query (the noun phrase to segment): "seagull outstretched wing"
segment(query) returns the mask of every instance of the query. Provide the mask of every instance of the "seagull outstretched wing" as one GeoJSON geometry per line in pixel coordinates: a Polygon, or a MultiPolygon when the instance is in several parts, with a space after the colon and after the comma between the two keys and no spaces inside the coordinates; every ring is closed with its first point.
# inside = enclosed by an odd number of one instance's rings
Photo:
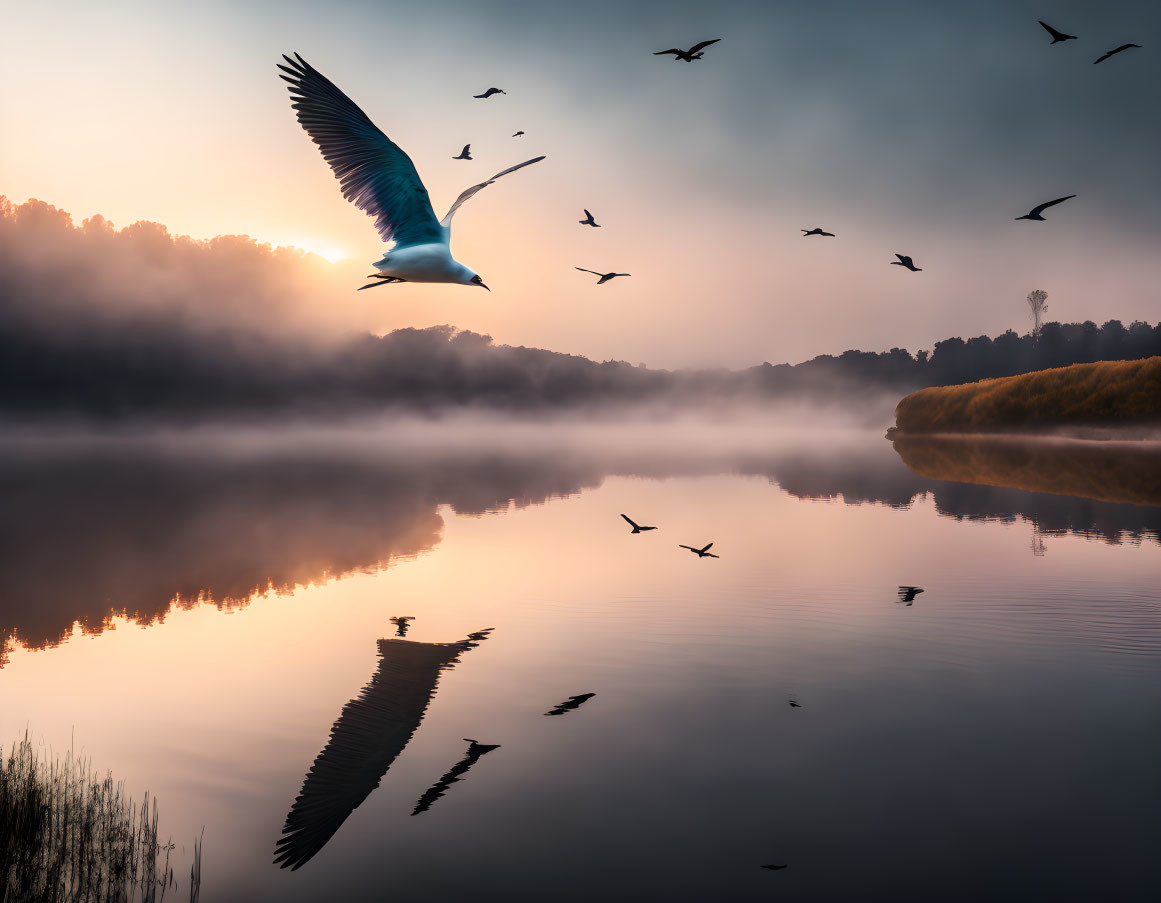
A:
{"type": "Polygon", "coordinates": [[[674,48],[663,51],[655,52],[654,51],[653,55],[659,55],[672,54],[680,56],[684,53],[684,51],[674,48]]]}
{"type": "Polygon", "coordinates": [[[400,246],[438,242],[442,237],[428,194],[409,156],[372,123],[363,111],[328,79],[308,64],[296,52],[295,59],[283,56],[289,66],[277,65],[286,74],[279,76],[291,84],[290,92],[299,122],[319,148],[340,182],[344,197],[374,218],[377,230],[384,241],[394,241],[400,246]]]}
{"type": "Polygon", "coordinates": [[[1138,45],[1134,43],[1127,43],[1107,52],[1093,62],[1095,64],[1099,63],[1114,55],[1131,48],[1139,48],[1143,45],[1138,45]]]}
{"type": "Polygon", "coordinates": [[[1041,204],[1033,208],[1029,215],[1035,216],[1040,214],[1045,210],[1051,207],[1059,204],[1069,199],[1076,197],[1076,195],[1069,195],[1041,204]]]}
{"type": "Polygon", "coordinates": [[[1077,38],[1075,36],[1066,34],[1054,28],[1041,20],[1037,22],[1053,37],[1053,43],[1077,38]]]}
{"type": "Polygon", "coordinates": [[[573,268],[581,271],[586,272],[603,277],[607,274],[601,273],[584,268],[575,267],[573,268]]]}
{"type": "Polygon", "coordinates": [[[638,525],[632,520],[628,516],[621,514],[620,516],[629,524],[635,529],[639,529],[638,525]]]}
{"type": "Polygon", "coordinates": [[[691,54],[697,53],[712,44],[719,42],[722,39],[711,39],[713,40],[704,41],[694,45],[688,52],[691,54]]]}
{"type": "Polygon", "coordinates": [[[542,161],[546,157],[542,155],[508,168],[495,175],[489,179],[465,190],[459,195],[439,224],[444,231],[445,240],[450,228],[452,217],[462,204],[484,188],[490,185],[502,176],[506,175],[532,164],[542,161]]]}

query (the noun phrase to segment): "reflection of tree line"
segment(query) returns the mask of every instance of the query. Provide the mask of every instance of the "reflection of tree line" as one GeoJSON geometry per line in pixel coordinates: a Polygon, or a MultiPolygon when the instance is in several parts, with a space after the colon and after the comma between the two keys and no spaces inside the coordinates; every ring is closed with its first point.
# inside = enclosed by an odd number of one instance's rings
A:
{"type": "Polygon", "coordinates": [[[963,439],[955,437],[908,437],[895,440],[894,447],[910,471],[937,479],[1022,489],[1034,492],[1075,495],[1103,501],[1155,506],[1161,505],[1161,446],[1153,443],[1117,443],[1054,441],[1029,442],[1000,437],[963,439]]]}
{"type": "Polygon", "coordinates": [[[0,452],[0,645],[14,637],[34,648],[58,643],[78,621],[86,632],[100,632],[111,616],[124,615],[144,624],[161,619],[174,603],[185,608],[206,600],[223,607],[240,604],[271,587],[280,592],[354,572],[375,569],[430,549],[438,543],[443,523],[437,507],[448,504],[458,513],[480,513],[500,507],[537,503],[599,483],[599,473],[585,466],[517,456],[396,456],[381,460],[275,458],[242,460],[141,452],[110,454],[8,452],[0,452]]]}
{"type": "Polygon", "coordinates": [[[34,647],[57,643],[78,620],[86,631],[100,631],[111,615],[122,614],[145,623],[162,618],[174,603],[242,604],[257,591],[288,589],[379,566],[433,548],[441,534],[440,504],[466,514],[535,503],[592,487],[611,474],[663,477],[728,472],[765,475],[794,496],[909,506],[915,497],[930,493],[940,514],[971,519],[1029,519],[1044,533],[1069,531],[1114,541],[1124,534],[1161,541],[1161,508],[1069,496],[1068,492],[1144,502],[1160,499],[1157,455],[1109,446],[1089,455],[1075,446],[1028,449],[1008,445],[999,453],[962,438],[952,445],[925,438],[921,448],[898,445],[910,471],[881,439],[855,447],[792,453],[664,456],[646,452],[620,455],[488,452],[396,455],[377,460],[314,457],[234,460],[154,453],[0,453],[0,640],[15,637],[34,647]]]}
{"type": "Polygon", "coordinates": [[[1012,521],[1019,518],[1031,522],[1040,535],[1072,533],[1116,543],[1125,538],[1161,541],[1161,450],[1155,444],[1022,442],[1000,438],[922,438],[899,439],[893,444],[899,456],[872,447],[864,453],[828,456],[803,455],[784,459],[771,469],[751,460],[745,466],[745,472],[767,474],[789,493],[801,498],[834,498],[841,495],[848,504],[880,503],[908,508],[916,497],[931,495],[938,514],[958,519],[1012,521]]]}

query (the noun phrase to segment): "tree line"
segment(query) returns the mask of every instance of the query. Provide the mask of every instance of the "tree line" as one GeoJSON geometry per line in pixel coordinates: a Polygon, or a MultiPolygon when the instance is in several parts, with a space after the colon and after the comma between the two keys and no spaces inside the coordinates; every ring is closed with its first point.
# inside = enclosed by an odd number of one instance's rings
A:
{"type": "Polygon", "coordinates": [[[662,370],[532,348],[496,345],[489,336],[445,327],[397,330],[382,336],[366,334],[326,348],[248,333],[192,329],[179,318],[157,317],[107,320],[79,316],[48,328],[0,300],[0,416],[34,418],[75,415],[100,419],[151,417],[177,419],[235,415],[348,416],[393,409],[427,411],[468,406],[512,412],[648,404],[673,410],[794,400],[859,408],[874,396],[896,398],[920,387],[961,383],[1083,362],[1137,359],[1161,354],[1161,323],[1043,324],[1039,338],[1009,331],[997,337],[948,338],[915,355],[898,347],[885,352],[848,351],[836,356],[824,355],[796,365],[767,363],[745,369],[662,370]]]}

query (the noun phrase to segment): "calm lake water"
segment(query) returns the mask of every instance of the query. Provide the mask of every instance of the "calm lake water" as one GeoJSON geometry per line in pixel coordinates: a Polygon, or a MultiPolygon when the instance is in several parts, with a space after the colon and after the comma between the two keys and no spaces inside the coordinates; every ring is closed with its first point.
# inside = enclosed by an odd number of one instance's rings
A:
{"type": "MultiPolygon", "coordinates": [[[[202,434],[130,440],[8,438],[0,451],[0,629],[9,640],[0,673],[0,744],[28,733],[45,749],[78,748],[140,795],[155,792],[181,868],[204,825],[203,901],[424,900],[524,901],[1157,900],[1161,887],[1161,507],[1070,496],[1061,484],[1084,449],[1064,445],[1052,452],[1061,475],[1052,494],[1021,490],[1028,477],[991,464],[990,487],[911,471],[880,433],[667,427],[637,430],[578,425],[550,428],[383,428],[350,433],[202,434]],[[290,812],[287,853],[297,870],[272,865],[290,812]],[[660,529],[633,536],[619,514],[660,529]],[[713,542],[717,560],[679,549],[713,542]],[[923,587],[908,605],[898,587],[923,587]]],[[[1108,465],[1110,473],[1161,476],[1157,447],[1108,465]]]]}

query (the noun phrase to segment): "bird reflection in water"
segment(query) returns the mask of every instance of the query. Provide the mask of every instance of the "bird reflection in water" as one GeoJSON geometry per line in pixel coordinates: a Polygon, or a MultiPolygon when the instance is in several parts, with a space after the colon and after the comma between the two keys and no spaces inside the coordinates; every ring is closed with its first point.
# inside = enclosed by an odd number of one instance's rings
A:
{"type": "Polygon", "coordinates": [[[558,704],[550,711],[545,713],[546,716],[555,716],[562,715],[577,708],[597,694],[593,693],[586,693],[570,697],[565,701],[558,704]]]}
{"type": "Polygon", "coordinates": [[[899,602],[905,603],[907,606],[911,606],[918,594],[924,592],[923,588],[912,586],[899,586],[898,589],[899,602]]]}
{"type": "Polygon", "coordinates": [[[351,814],[379,784],[384,774],[410,741],[436,691],[441,673],[457,664],[461,655],[487,637],[492,627],[454,643],[425,643],[393,638],[378,640],[379,668],[358,696],[345,705],[332,730],[328,743],[315,760],[286,819],[281,838],[277,841],[274,863],[293,870],[302,866],[321,850],[351,814]]]}
{"type": "Polygon", "coordinates": [[[389,618],[390,622],[396,626],[396,636],[401,638],[405,637],[410,626],[409,622],[415,619],[413,616],[400,616],[389,618]]]}
{"type": "Polygon", "coordinates": [[[464,738],[470,745],[465,756],[420,797],[412,814],[413,816],[428,810],[435,801],[442,797],[453,783],[463,780],[468,770],[485,754],[499,748],[498,744],[482,744],[473,739],[464,738]]]}

